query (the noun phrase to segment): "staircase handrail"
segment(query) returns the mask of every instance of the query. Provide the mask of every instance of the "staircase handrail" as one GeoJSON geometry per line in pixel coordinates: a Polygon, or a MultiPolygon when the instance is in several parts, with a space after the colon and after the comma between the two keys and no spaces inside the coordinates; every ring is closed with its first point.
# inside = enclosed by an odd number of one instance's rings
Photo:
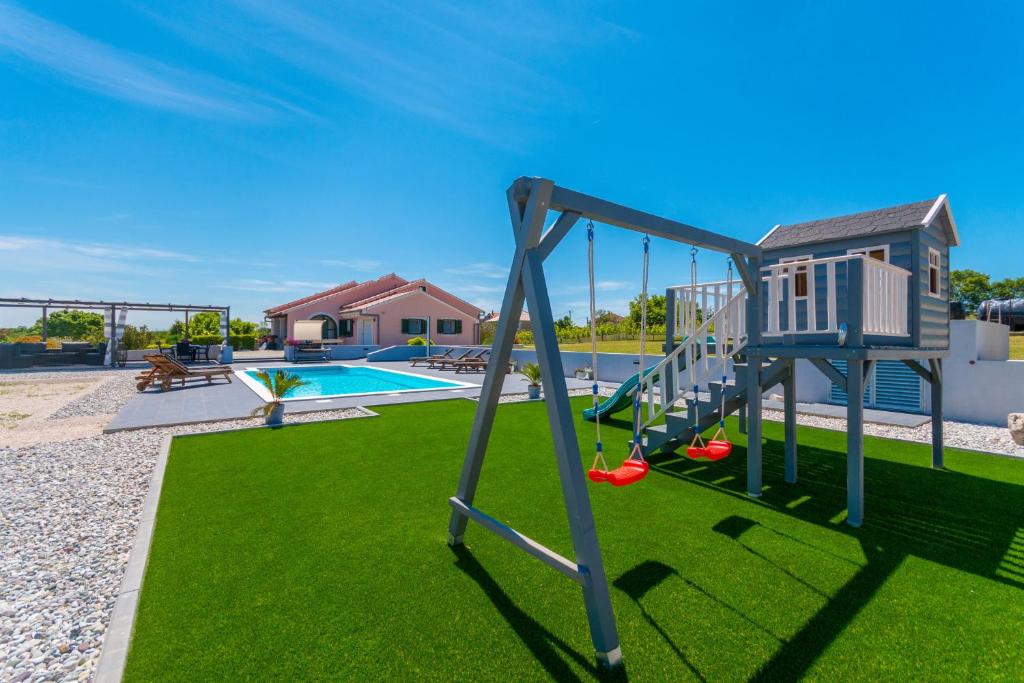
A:
{"type": "Polygon", "coordinates": [[[638,385],[641,401],[647,404],[648,410],[643,426],[648,426],[667,411],[689,387],[681,390],[679,379],[680,368],[680,358],[694,358],[696,354],[683,355],[699,344],[704,371],[697,383],[702,385],[707,378],[711,364],[709,359],[707,338],[712,326],[716,329],[715,346],[718,359],[724,353],[728,356],[736,355],[746,344],[745,328],[746,312],[746,291],[741,287],[737,293],[702,324],[692,336],[684,340],[650,371],[643,376],[638,385]],[[655,388],[659,389],[659,401],[655,401],[655,388]],[[729,330],[724,325],[728,314],[729,330]]]}

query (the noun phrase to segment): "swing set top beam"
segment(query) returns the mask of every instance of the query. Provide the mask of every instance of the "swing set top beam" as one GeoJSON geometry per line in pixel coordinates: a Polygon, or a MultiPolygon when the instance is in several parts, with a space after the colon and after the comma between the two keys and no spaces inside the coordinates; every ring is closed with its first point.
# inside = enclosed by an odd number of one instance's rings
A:
{"type": "Polygon", "coordinates": [[[637,210],[599,198],[559,186],[540,178],[520,177],[509,189],[510,194],[521,204],[525,203],[532,188],[542,181],[554,184],[548,210],[572,213],[594,221],[728,254],[739,254],[749,257],[760,258],[762,251],[758,245],[725,236],[703,229],[637,210]]]}

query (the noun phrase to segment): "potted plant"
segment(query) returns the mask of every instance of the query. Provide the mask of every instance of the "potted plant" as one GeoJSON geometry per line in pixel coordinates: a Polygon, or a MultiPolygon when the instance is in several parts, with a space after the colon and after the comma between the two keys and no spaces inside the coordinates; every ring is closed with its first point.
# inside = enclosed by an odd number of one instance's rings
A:
{"type": "Polygon", "coordinates": [[[276,427],[282,424],[285,410],[285,406],[282,400],[289,392],[308,383],[297,375],[287,373],[280,369],[272,375],[265,370],[261,370],[254,375],[267,389],[273,399],[252,411],[251,418],[262,414],[265,420],[266,425],[276,427]]]}
{"type": "Polygon", "coordinates": [[[521,370],[527,382],[529,382],[527,389],[529,398],[532,400],[539,399],[541,390],[541,367],[536,363],[523,363],[522,370],[521,370]]]}
{"type": "Polygon", "coordinates": [[[294,361],[295,352],[295,348],[300,345],[299,341],[289,336],[285,341],[285,360],[290,361],[294,361]]]}
{"type": "Polygon", "coordinates": [[[575,370],[575,378],[579,380],[589,380],[592,376],[592,372],[591,368],[585,367],[580,367],[575,370]]]}

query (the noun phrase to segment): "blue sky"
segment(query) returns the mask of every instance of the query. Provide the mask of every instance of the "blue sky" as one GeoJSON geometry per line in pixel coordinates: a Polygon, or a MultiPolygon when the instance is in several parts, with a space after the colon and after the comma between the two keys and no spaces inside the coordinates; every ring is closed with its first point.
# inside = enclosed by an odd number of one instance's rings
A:
{"type": "MultiPolygon", "coordinates": [[[[512,243],[503,191],[517,175],[544,175],[563,185],[754,242],[772,226],[949,194],[964,245],[953,253],[953,265],[988,271],[995,277],[1024,275],[1020,237],[1024,219],[1024,11],[1018,3],[498,3],[300,3],[254,0],[159,3],[102,1],[14,3],[0,0],[0,293],[5,296],[100,298],[228,304],[241,316],[258,320],[262,309],[342,281],[392,272],[429,279],[486,308],[498,307],[512,243]]],[[[598,227],[599,306],[621,311],[639,288],[640,236],[598,227]]],[[[586,302],[585,238],[577,228],[547,263],[554,309],[584,319],[586,302]]],[[[657,240],[652,246],[652,289],[687,280],[687,249],[657,240]]],[[[724,257],[701,253],[701,279],[724,275],[724,257]]],[[[0,324],[26,322],[33,316],[0,310],[0,324]]]]}

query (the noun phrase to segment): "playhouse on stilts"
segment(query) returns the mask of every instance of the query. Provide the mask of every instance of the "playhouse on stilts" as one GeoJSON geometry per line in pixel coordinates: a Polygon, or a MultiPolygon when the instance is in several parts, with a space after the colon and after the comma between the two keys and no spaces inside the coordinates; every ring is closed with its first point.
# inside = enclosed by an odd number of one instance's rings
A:
{"type": "MultiPolygon", "coordinates": [[[[449,545],[461,545],[470,519],[581,584],[597,660],[610,667],[620,662],[621,652],[586,485],[637,485],[649,471],[644,457],[655,451],[683,451],[688,457],[715,460],[731,455],[724,417],[737,412],[747,432],[747,494],[762,495],[761,413],[763,393],[778,384],[783,384],[785,423],[785,482],[797,483],[796,360],[805,359],[851,397],[862,396],[878,362],[900,363],[927,381],[931,386],[933,467],[943,467],[942,359],[948,355],[949,248],[958,244],[957,229],[945,194],[933,200],[847,216],[774,228],[756,245],[556,186],[551,180],[525,177],[514,181],[507,194],[516,246],[493,347],[456,494],[450,500],[449,545]],[[544,260],[581,219],[586,221],[591,290],[593,296],[594,223],[643,233],[642,282],[645,302],[650,236],[690,244],[689,282],[667,289],[666,356],[631,379],[619,390],[631,398],[634,422],[633,444],[615,444],[621,466],[609,468],[600,447],[589,474],[582,465],[543,268],[544,260]],[[516,328],[525,302],[529,306],[575,558],[564,557],[472,506],[516,328]],[[699,282],[698,255],[711,250],[729,258],[729,278],[720,282],[699,282]],[[702,438],[704,429],[719,427],[710,441],[702,438]],[[545,223],[549,211],[558,215],[550,227],[545,223]]],[[[847,524],[860,527],[864,520],[863,401],[847,401],[847,524]]],[[[602,413],[624,403],[620,395],[586,412],[599,431],[602,413]]]]}

